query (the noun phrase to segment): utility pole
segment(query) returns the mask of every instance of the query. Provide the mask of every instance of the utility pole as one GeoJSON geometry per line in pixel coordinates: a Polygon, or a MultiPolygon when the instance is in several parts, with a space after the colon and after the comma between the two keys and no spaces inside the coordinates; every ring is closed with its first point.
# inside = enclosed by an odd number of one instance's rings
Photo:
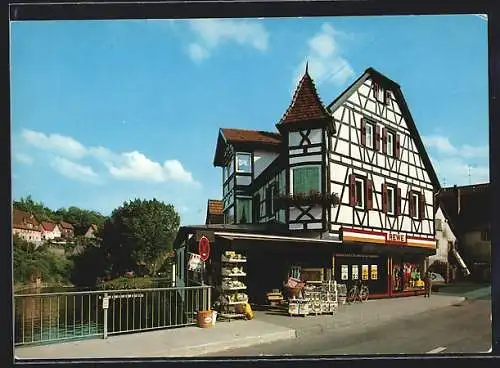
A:
{"type": "Polygon", "coordinates": [[[469,185],[471,185],[471,167],[472,166],[468,165],[468,173],[469,185]]]}

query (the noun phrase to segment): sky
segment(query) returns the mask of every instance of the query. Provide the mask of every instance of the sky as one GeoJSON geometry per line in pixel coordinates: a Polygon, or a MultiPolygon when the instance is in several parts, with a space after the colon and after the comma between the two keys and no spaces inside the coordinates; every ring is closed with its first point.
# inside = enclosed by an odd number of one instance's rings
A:
{"type": "Polygon", "coordinates": [[[29,195],[53,209],[75,206],[98,211],[106,215],[126,201],[136,198],[157,199],[175,205],[183,225],[205,223],[207,199],[221,199],[222,172],[212,164],[220,127],[275,131],[275,126],[289,105],[297,82],[303,73],[306,60],[322,101],[326,106],[370,66],[400,84],[416,125],[443,186],[475,184],[489,181],[487,19],[476,15],[335,17],[172,20],[128,20],[12,22],[10,47],[11,93],[12,185],[14,200],[29,195]]]}

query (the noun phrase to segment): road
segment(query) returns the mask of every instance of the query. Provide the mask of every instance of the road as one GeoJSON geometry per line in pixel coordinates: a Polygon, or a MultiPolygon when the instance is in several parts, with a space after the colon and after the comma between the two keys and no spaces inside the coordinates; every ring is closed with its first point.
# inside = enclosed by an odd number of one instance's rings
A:
{"type": "Polygon", "coordinates": [[[246,356],[325,355],[396,354],[471,353],[487,352],[491,346],[492,337],[490,317],[491,309],[491,301],[489,296],[481,299],[463,302],[458,306],[453,306],[442,308],[422,314],[415,315],[410,318],[394,321],[372,329],[360,331],[354,331],[346,336],[339,336],[333,332],[299,338],[292,340],[259,345],[242,349],[230,350],[206,356],[246,356]]]}

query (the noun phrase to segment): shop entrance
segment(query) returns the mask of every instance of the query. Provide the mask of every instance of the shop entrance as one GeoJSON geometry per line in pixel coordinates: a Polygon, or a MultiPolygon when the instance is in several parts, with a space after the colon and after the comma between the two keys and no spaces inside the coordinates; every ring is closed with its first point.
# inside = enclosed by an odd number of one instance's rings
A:
{"type": "Polygon", "coordinates": [[[371,294],[384,294],[388,292],[387,287],[387,257],[378,255],[335,254],[335,279],[338,283],[345,284],[349,290],[357,280],[362,280],[368,287],[371,294]]]}
{"type": "Polygon", "coordinates": [[[392,292],[396,293],[408,291],[412,291],[421,289],[421,281],[424,276],[423,272],[424,268],[424,257],[392,257],[392,268],[391,272],[392,282],[392,292]]]}

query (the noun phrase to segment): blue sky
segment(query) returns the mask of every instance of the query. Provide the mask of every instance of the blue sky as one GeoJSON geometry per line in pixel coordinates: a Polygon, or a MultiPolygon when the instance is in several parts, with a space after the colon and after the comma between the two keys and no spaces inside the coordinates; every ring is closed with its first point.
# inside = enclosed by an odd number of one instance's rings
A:
{"type": "Polygon", "coordinates": [[[212,164],[219,127],[272,130],[288,106],[297,80],[303,71],[305,60],[309,61],[309,69],[324,103],[328,104],[368,67],[373,67],[400,84],[413,116],[443,185],[469,185],[468,166],[472,166],[470,181],[476,183],[488,181],[488,101],[487,20],[473,15],[458,16],[344,17],[203,20],[48,21],[11,23],[11,121],[13,198],[30,195],[54,209],[74,205],[108,214],[125,201],[135,198],[155,198],[174,204],[180,213],[182,225],[204,223],[207,199],[221,198],[221,171],[212,164]]]}

